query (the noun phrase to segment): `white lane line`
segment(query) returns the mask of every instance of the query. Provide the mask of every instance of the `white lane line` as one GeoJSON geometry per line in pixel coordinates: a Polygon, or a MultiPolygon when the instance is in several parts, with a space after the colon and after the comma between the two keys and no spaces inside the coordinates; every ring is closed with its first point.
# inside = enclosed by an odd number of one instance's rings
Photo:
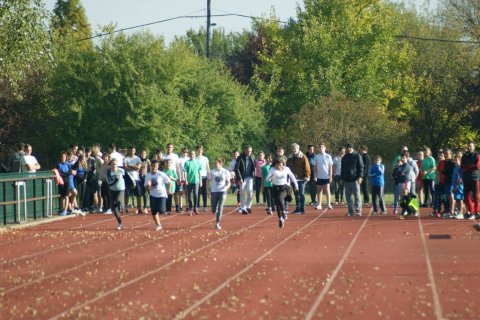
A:
{"type": "Polygon", "coordinates": [[[202,304],[207,301],[213,296],[219,292],[231,283],[235,279],[239,277],[257,264],[268,256],[275,250],[300,232],[307,228],[312,224],[318,220],[322,215],[326,213],[328,209],[323,209],[325,210],[321,213],[314,219],[299,229],[298,229],[273,247],[243,269],[234,275],[228,278],[223,283],[213,290],[211,291],[201,299],[197,301],[189,307],[176,315],[175,319],[183,319],[202,304]]]}
{"type": "Polygon", "coordinates": [[[319,295],[310,309],[305,318],[307,320],[309,320],[313,318],[318,307],[323,300],[326,294],[329,290],[334,281],[345,262],[353,247],[364,228],[371,215],[367,215],[367,217],[364,221],[360,228],[350,243],[350,244],[342,257],[336,267],[332,273],[330,278],[327,278],[326,283],[319,295]]]}
{"type": "MultiPolygon", "coordinates": [[[[78,270],[90,264],[110,258],[123,253],[132,249],[133,249],[170,237],[168,236],[173,236],[185,231],[188,230],[194,229],[208,223],[210,223],[216,219],[211,219],[202,223],[194,225],[186,229],[181,229],[177,231],[167,234],[163,234],[164,236],[145,241],[123,249],[122,250],[118,250],[107,255],[96,258],[85,262],[68,269],[36,279],[30,282],[27,282],[9,289],[0,293],[1,297],[7,294],[33,284],[42,282],[43,281],[54,277],[61,278],[61,275],[66,274],[73,271],[78,270]]],[[[233,211],[226,214],[234,213],[236,211],[233,211]]]]}
{"type": "Polygon", "coordinates": [[[216,240],[208,244],[189,253],[183,255],[153,270],[149,271],[144,274],[118,286],[113,288],[106,292],[92,299],[86,301],[81,304],[77,305],[72,308],[54,316],[48,319],[51,320],[55,320],[68,314],[76,311],[103,298],[121,290],[156,273],[165,269],[176,263],[185,259],[195,254],[205,250],[218,243],[236,234],[240,234],[242,232],[252,228],[261,223],[271,218],[274,215],[270,215],[265,218],[255,223],[223,237],[216,240]]]}
{"type": "MultiPolygon", "coordinates": [[[[59,247],[50,248],[42,251],[37,252],[33,254],[28,255],[24,255],[20,257],[3,261],[0,262],[0,265],[5,264],[11,263],[30,258],[57,250],[64,248],[69,248],[78,244],[86,244],[91,241],[100,239],[100,237],[96,236],[98,237],[94,237],[87,239],[80,240],[76,242],[68,244],[63,245],[59,247]]],[[[150,224],[155,223],[150,219],[149,218],[149,222],[141,224],[130,229],[130,230],[134,230],[150,224]]],[[[167,220],[167,219],[175,217],[177,215],[170,215],[160,220],[162,221],[167,220]]],[[[116,232],[114,231],[112,230],[112,232],[116,232]]]]}
{"type": "Polygon", "coordinates": [[[425,236],[424,230],[421,221],[420,214],[418,217],[418,223],[420,231],[420,235],[422,240],[422,243],[425,254],[425,259],[427,267],[428,276],[430,283],[431,290],[434,304],[433,305],[435,315],[437,320],[443,320],[443,314],[441,305],[434,275],[431,260],[426,241],[425,236]]]}

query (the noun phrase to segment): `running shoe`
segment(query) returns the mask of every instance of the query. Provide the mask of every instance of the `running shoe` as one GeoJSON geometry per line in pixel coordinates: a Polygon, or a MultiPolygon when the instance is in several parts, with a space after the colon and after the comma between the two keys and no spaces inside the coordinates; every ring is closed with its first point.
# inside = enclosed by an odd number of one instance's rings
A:
{"type": "Polygon", "coordinates": [[[158,231],[162,230],[162,226],[161,225],[157,225],[155,228],[156,231],[158,231]]]}
{"type": "Polygon", "coordinates": [[[316,206],[316,210],[322,210],[322,206],[323,205],[319,204],[316,206]]]}
{"type": "Polygon", "coordinates": [[[333,208],[330,203],[329,205],[328,203],[327,208],[328,209],[332,210],[333,208]]]}
{"type": "Polygon", "coordinates": [[[220,230],[222,229],[219,223],[218,222],[215,226],[215,229],[220,230]]]}
{"type": "Polygon", "coordinates": [[[119,223],[117,226],[117,230],[121,230],[125,228],[124,227],[122,223],[119,223]]]}
{"type": "Polygon", "coordinates": [[[285,219],[281,218],[279,220],[279,227],[282,228],[284,227],[284,220],[285,219]]]}

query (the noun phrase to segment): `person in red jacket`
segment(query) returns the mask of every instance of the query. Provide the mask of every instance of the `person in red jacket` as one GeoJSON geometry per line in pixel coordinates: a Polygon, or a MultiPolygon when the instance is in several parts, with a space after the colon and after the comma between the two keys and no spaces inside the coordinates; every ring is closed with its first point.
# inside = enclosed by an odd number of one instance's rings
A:
{"type": "Polygon", "coordinates": [[[463,182],[464,184],[464,196],[468,212],[464,215],[465,219],[469,219],[472,220],[479,217],[480,207],[479,201],[479,197],[478,193],[480,189],[480,157],[478,153],[475,149],[475,145],[473,142],[469,142],[467,146],[467,152],[462,156],[461,163],[461,168],[464,174],[463,182]]]}

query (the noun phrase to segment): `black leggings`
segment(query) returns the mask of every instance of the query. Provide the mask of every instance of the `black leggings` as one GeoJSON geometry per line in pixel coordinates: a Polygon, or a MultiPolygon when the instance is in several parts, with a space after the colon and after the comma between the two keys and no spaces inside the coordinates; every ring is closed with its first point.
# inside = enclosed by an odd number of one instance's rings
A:
{"type": "Polygon", "coordinates": [[[122,222],[120,215],[120,211],[122,204],[122,199],[124,199],[124,191],[116,191],[110,190],[111,208],[111,209],[114,214],[116,218],[118,223],[121,224],[122,222]]]}
{"type": "MultiPolygon", "coordinates": [[[[256,197],[256,203],[259,204],[260,202],[260,197],[262,182],[262,177],[255,177],[255,183],[254,185],[256,197]]],[[[265,192],[266,191],[262,192],[263,200],[264,204],[266,201],[266,196],[265,192]]]]}
{"type": "Polygon", "coordinates": [[[279,186],[274,185],[272,189],[273,196],[277,211],[277,213],[280,220],[281,218],[285,219],[284,207],[285,201],[285,197],[287,196],[288,190],[288,185],[277,185],[279,186]]]}
{"type": "Polygon", "coordinates": [[[199,185],[197,184],[190,184],[190,182],[187,186],[188,209],[189,210],[195,210],[197,209],[196,205],[199,200],[199,185]],[[192,200],[192,193],[193,195],[193,203],[192,200]]]}

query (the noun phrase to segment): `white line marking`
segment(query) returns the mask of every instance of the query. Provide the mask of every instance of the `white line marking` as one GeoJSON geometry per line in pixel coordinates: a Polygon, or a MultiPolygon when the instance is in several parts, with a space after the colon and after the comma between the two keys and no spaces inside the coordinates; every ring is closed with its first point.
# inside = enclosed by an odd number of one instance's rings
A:
{"type": "MultiPolygon", "coordinates": [[[[36,283],[39,283],[47,279],[54,277],[61,278],[60,275],[67,273],[80,269],[89,264],[103,260],[120,254],[129,250],[149,244],[156,241],[161,240],[188,230],[194,229],[215,220],[216,219],[211,219],[202,223],[194,225],[188,228],[179,230],[165,235],[166,236],[156,238],[143,242],[134,245],[126,248],[122,250],[118,250],[109,254],[105,256],[99,257],[95,259],[87,261],[81,264],[71,268],[64,270],[60,272],[43,277],[33,280],[35,281],[25,283],[9,289],[0,293],[3,297],[6,294],[17,290],[36,283]]],[[[236,211],[233,211],[226,214],[234,213],[236,211]]]]}
{"type": "Polygon", "coordinates": [[[245,227],[237,231],[223,237],[191,252],[183,255],[153,270],[149,271],[144,274],[110,290],[92,299],[86,301],[72,308],[50,318],[48,320],[54,320],[80,309],[105,297],[122,289],[146,278],[158,272],[163,270],[176,263],[183,260],[216,244],[236,234],[238,234],[251,228],[271,218],[274,215],[270,215],[265,218],[247,227],[245,227]]]}
{"type": "Polygon", "coordinates": [[[431,261],[425,237],[425,235],[421,221],[420,214],[418,217],[418,223],[420,231],[420,235],[422,240],[422,243],[425,254],[426,265],[427,265],[428,276],[430,283],[432,294],[434,305],[434,312],[437,320],[444,320],[443,316],[442,309],[437,289],[431,261]]]}
{"type": "Polygon", "coordinates": [[[367,215],[367,217],[364,221],[360,228],[357,232],[338,264],[332,273],[331,277],[326,279],[326,284],[321,292],[310,309],[305,318],[307,320],[309,320],[313,318],[316,311],[326,294],[329,290],[334,281],[345,262],[360,234],[363,230],[368,220],[371,215],[367,215]]]}
{"type": "MultiPolygon", "coordinates": [[[[76,242],[68,244],[63,245],[59,247],[56,247],[37,252],[33,254],[28,255],[24,255],[20,257],[12,259],[9,259],[1,262],[0,265],[15,262],[29,258],[32,258],[36,256],[54,251],[60,249],[65,248],[69,248],[78,244],[86,244],[91,241],[100,239],[100,237],[96,236],[98,237],[94,237],[87,239],[80,240],[76,242]]],[[[130,229],[130,230],[134,230],[150,224],[154,223],[153,221],[149,220],[149,222],[136,226],[130,229]]],[[[160,220],[162,221],[175,217],[175,215],[171,215],[160,220]]],[[[69,230],[67,231],[73,231],[71,230],[73,229],[69,230]]],[[[112,230],[112,232],[116,232],[114,231],[112,230]]]]}
{"type": "Polygon", "coordinates": [[[243,269],[234,275],[230,277],[215,289],[211,291],[201,299],[197,301],[188,308],[182,311],[176,315],[175,319],[183,319],[202,304],[208,300],[227,286],[236,278],[237,278],[249,270],[257,264],[262,260],[268,256],[275,250],[296,235],[308,227],[319,219],[322,215],[326,213],[328,209],[324,209],[324,211],[315,218],[305,225],[291,234],[262,255],[243,269]]]}

